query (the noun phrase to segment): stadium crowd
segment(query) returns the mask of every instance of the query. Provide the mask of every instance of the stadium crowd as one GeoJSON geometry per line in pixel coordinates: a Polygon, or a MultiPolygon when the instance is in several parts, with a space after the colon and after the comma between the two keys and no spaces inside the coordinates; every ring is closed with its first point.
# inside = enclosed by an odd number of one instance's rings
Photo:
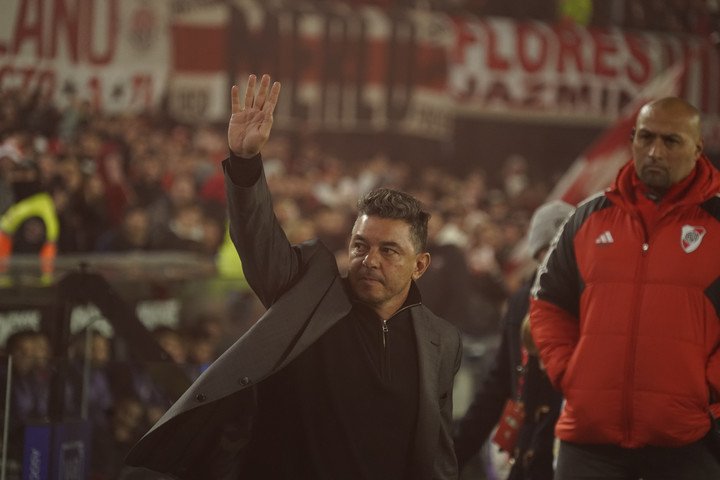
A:
{"type": "MultiPolygon", "coordinates": [[[[7,90],[0,93],[0,214],[38,191],[51,195],[59,226],[56,242],[58,255],[142,251],[188,251],[214,258],[225,237],[224,186],[219,163],[228,154],[224,128],[212,126],[190,127],[153,115],[111,115],[93,110],[89,103],[78,98],[61,110],[34,91],[7,90]]],[[[531,212],[548,194],[550,179],[533,180],[529,163],[521,156],[508,157],[499,173],[476,169],[462,176],[436,167],[417,172],[409,160],[392,158],[381,151],[366,159],[349,163],[310,137],[299,139],[288,134],[275,137],[265,150],[265,164],[280,219],[291,241],[298,242],[317,236],[336,251],[342,268],[346,241],[359,195],[380,184],[402,188],[422,199],[432,210],[431,237],[434,259],[433,268],[422,280],[425,300],[470,335],[479,337],[496,333],[503,302],[520,277],[512,254],[524,235],[531,212]]],[[[93,335],[93,373],[90,391],[90,416],[96,429],[114,429],[118,434],[96,436],[104,441],[128,446],[135,438],[127,430],[140,434],[168,404],[140,370],[109,377],[99,374],[113,364],[112,339],[93,335]]],[[[31,357],[21,378],[26,393],[16,406],[14,418],[19,421],[47,416],[48,344],[42,333],[19,332],[9,338],[3,353],[31,357]]],[[[218,329],[193,326],[155,332],[159,342],[179,364],[194,365],[193,372],[220,353],[218,329]]],[[[27,217],[14,232],[5,232],[12,240],[12,253],[35,253],[40,251],[49,233],[40,217],[27,217]]],[[[107,459],[97,464],[111,469],[122,469],[122,462],[107,459]]],[[[78,390],[69,389],[67,405],[78,405],[72,398],[78,390]]],[[[96,453],[114,450],[107,446],[96,446],[96,453]]],[[[75,351],[72,358],[82,362],[83,353],[75,351]]]]}
{"type": "MultiPolygon", "coordinates": [[[[24,199],[42,191],[50,196],[58,226],[53,242],[59,255],[97,252],[186,251],[214,259],[227,240],[224,184],[219,162],[227,155],[226,125],[188,126],[158,114],[112,115],[94,110],[91,103],[70,91],[66,107],[59,108],[41,92],[7,88],[0,91],[0,217],[24,199]]],[[[369,158],[349,160],[310,135],[279,131],[264,149],[265,165],[278,216],[291,241],[298,242],[317,236],[337,252],[339,266],[344,267],[346,236],[355,217],[355,202],[360,195],[381,184],[407,191],[423,201],[433,212],[430,227],[431,268],[420,282],[424,304],[457,325],[469,339],[497,336],[503,304],[528,273],[518,256],[532,213],[545,199],[560,172],[539,171],[529,159],[512,154],[500,162],[496,172],[473,168],[459,174],[433,165],[418,171],[410,158],[393,158],[381,147],[369,158]]],[[[70,352],[66,404],[68,416],[83,415],[91,421],[93,432],[91,478],[96,479],[159,477],[129,470],[123,464],[124,454],[173,401],[148,374],[145,366],[114,361],[113,339],[92,331],[87,339],[79,337],[70,352]],[[84,372],[88,373],[86,389],[82,387],[84,372]]],[[[720,2],[714,0],[674,1],[638,0],[616,1],[512,1],[474,0],[443,2],[413,0],[393,3],[410,7],[435,6],[483,15],[501,15],[545,21],[561,20],[564,15],[585,24],[708,36],[719,42],[720,2]]],[[[49,338],[42,332],[21,329],[9,336],[1,348],[0,380],[5,384],[7,355],[14,356],[14,395],[11,401],[10,458],[15,462],[8,478],[19,478],[24,424],[48,417],[49,380],[53,361],[49,338]]],[[[192,380],[227,347],[228,329],[221,321],[206,318],[192,324],[157,328],[151,333],[176,364],[181,365],[192,380]]],[[[45,221],[31,215],[6,234],[15,253],[40,253],[51,233],[45,221]]],[[[385,6],[391,1],[357,1],[385,6]]]]}
{"type": "MultiPolygon", "coordinates": [[[[153,115],[105,115],[78,98],[61,110],[33,91],[9,90],[0,93],[0,214],[37,191],[49,193],[58,219],[57,254],[180,250],[214,258],[225,238],[224,186],[219,163],[228,154],[224,128],[212,126],[190,127],[153,115]]],[[[475,339],[497,334],[502,304],[522,277],[514,252],[523,239],[531,213],[547,196],[552,178],[536,179],[526,158],[511,155],[496,173],[475,169],[460,175],[435,166],[418,172],[408,159],[391,158],[381,151],[366,159],[349,163],[311,137],[298,138],[288,134],[276,136],[264,150],[266,169],[280,219],[291,241],[298,242],[317,236],[338,253],[338,265],[344,265],[346,235],[354,218],[355,202],[360,194],[380,184],[404,189],[420,198],[433,211],[430,232],[433,267],[421,280],[424,301],[475,339]]],[[[82,366],[84,357],[91,355],[92,372],[87,397],[90,418],[97,433],[93,456],[96,478],[113,478],[123,467],[120,455],[171,404],[141,369],[114,363],[112,340],[94,332],[91,351],[73,350],[70,361],[82,366]]],[[[42,332],[18,331],[8,339],[2,353],[29,359],[15,377],[17,400],[12,406],[15,429],[32,419],[47,417],[49,341],[42,332]]],[[[223,323],[209,321],[153,331],[159,343],[178,364],[186,365],[191,379],[223,350],[223,323]]],[[[43,220],[30,216],[13,232],[5,232],[12,240],[12,254],[40,252],[49,235],[43,220]]],[[[74,367],[75,382],[68,386],[66,406],[79,405],[81,366],[74,367]]]]}
{"type": "MultiPolygon", "coordinates": [[[[189,127],[156,115],[110,115],[92,110],[89,103],[78,100],[60,111],[39,95],[21,91],[0,92],[3,109],[0,119],[0,213],[37,190],[50,192],[60,224],[57,246],[58,254],[139,250],[184,250],[214,256],[223,240],[225,220],[224,189],[219,163],[227,154],[224,128],[211,126],[189,127]]],[[[292,242],[318,236],[336,251],[343,251],[356,200],[361,193],[381,184],[401,188],[420,197],[434,212],[431,238],[438,244],[455,244],[463,253],[472,276],[489,277],[512,288],[513,251],[524,235],[531,212],[543,201],[554,178],[551,174],[538,178],[527,160],[517,155],[509,156],[495,173],[477,168],[461,174],[432,166],[416,172],[410,159],[391,158],[381,150],[369,158],[350,162],[325,149],[313,137],[299,138],[287,135],[272,140],[265,152],[269,180],[278,206],[278,215],[292,242]]],[[[34,252],[45,239],[42,222],[27,222],[14,233],[14,252],[34,252]]]]}

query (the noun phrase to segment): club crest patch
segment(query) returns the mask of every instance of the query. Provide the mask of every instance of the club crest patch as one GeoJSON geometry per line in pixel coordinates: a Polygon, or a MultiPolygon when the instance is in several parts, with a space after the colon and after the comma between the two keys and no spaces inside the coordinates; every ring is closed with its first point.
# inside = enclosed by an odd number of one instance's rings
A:
{"type": "Polygon", "coordinates": [[[699,226],[683,225],[681,232],[681,247],[686,253],[690,253],[694,251],[699,247],[706,232],[706,228],[699,226]]]}

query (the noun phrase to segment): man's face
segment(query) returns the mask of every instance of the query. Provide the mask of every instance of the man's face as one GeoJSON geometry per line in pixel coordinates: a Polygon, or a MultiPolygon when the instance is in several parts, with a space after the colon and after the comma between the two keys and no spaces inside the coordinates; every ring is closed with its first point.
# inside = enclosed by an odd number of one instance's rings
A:
{"type": "Polygon", "coordinates": [[[672,108],[664,107],[647,107],[642,109],[638,117],[632,144],[632,150],[636,172],[641,181],[652,190],[663,192],[688,176],[693,169],[702,149],[697,118],[672,108]]]}
{"type": "Polygon", "coordinates": [[[369,305],[385,319],[384,313],[393,313],[402,306],[407,296],[412,280],[418,279],[426,269],[430,261],[428,252],[417,253],[412,239],[410,225],[402,220],[360,215],[355,223],[349,245],[349,270],[348,277],[353,292],[357,299],[369,305]]]}

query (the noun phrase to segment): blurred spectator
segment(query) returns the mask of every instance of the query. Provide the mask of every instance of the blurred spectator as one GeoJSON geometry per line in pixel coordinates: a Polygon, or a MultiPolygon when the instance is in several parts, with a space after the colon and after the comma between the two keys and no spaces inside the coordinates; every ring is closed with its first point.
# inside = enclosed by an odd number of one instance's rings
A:
{"type": "MultiPolygon", "coordinates": [[[[163,415],[175,399],[166,391],[165,384],[158,381],[157,375],[162,373],[158,367],[163,366],[155,363],[124,362],[115,365],[111,374],[112,382],[112,393],[115,398],[126,396],[130,393],[141,401],[144,406],[147,423],[152,425],[163,415]]],[[[155,327],[150,333],[167,355],[167,361],[179,365],[187,372],[187,364],[188,356],[184,338],[177,329],[165,325],[155,327]]]]}
{"type": "Polygon", "coordinates": [[[202,216],[208,216],[204,209],[204,202],[199,198],[197,183],[192,173],[185,172],[183,173],[176,173],[168,181],[169,185],[161,191],[158,199],[148,206],[152,221],[151,228],[153,237],[157,234],[167,234],[165,230],[168,225],[168,219],[177,213],[188,209],[188,207],[203,207],[201,212],[202,216]]]}
{"type": "Polygon", "coordinates": [[[98,239],[107,226],[107,214],[104,197],[105,192],[103,182],[95,170],[94,164],[89,160],[81,160],[73,156],[66,156],[58,159],[56,167],[56,176],[50,188],[59,218],[60,224],[60,230],[58,242],[58,249],[60,253],[89,252],[94,250],[98,239]]]}
{"type": "Polygon", "coordinates": [[[164,224],[160,225],[154,244],[157,249],[194,252],[212,254],[216,253],[222,238],[222,231],[220,225],[213,218],[206,215],[199,204],[188,204],[174,209],[164,224]]]}
{"type": "Polygon", "coordinates": [[[197,324],[186,328],[183,332],[183,336],[187,347],[188,359],[188,369],[191,373],[191,377],[195,379],[217,358],[219,339],[214,336],[212,332],[205,328],[204,324],[197,324]]]}
{"type": "Polygon", "coordinates": [[[108,231],[101,235],[98,241],[96,249],[99,251],[110,252],[137,251],[148,251],[154,248],[150,234],[150,218],[146,208],[139,206],[128,208],[121,226],[112,230],[108,231]]]}
{"type": "Polygon", "coordinates": [[[108,365],[111,358],[111,342],[109,338],[97,331],[87,331],[75,339],[71,347],[71,365],[70,374],[76,401],[72,403],[77,409],[76,414],[87,414],[87,418],[94,427],[107,427],[108,416],[113,404],[113,395],[111,387],[111,378],[108,369],[108,365]],[[86,411],[81,410],[84,406],[86,411]]]}
{"type": "Polygon", "coordinates": [[[126,209],[130,200],[131,193],[125,170],[123,157],[117,146],[111,146],[108,151],[98,158],[98,174],[103,183],[103,187],[105,192],[105,203],[107,215],[107,226],[110,228],[120,225],[126,209]]]}
{"type": "MultiPolygon", "coordinates": [[[[14,202],[0,216],[0,273],[5,273],[9,257],[13,252],[24,253],[37,253],[40,257],[43,277],[52,274],[57,248],[56,244],[59,234],[59,221],[53,201],[40,182],[39,168],[33,157],[31,152],[23,152],[18,162],[14,161],[19,157],[11,157],[12,163],[7,172],[14,202]]],[[[18,152],[22,152],[22,148],[16,147],[18,152]]]]}
{"type": "MultiPolygon", "coordinates": [[[[8,426],[9,436],[8,454],[11,459],[20,460],[22,456],[24,441],[24,429],[29,422],[47,420],[48,413],[49,387],[50,387],[47,369],[49,358],[49,341],[45,335],[33,330],[26,329],[14,332],[6,340],[5,352],[8,357],[12,357],[12,384],[9,402],[10,417],[8,426]]],[[[7,364],[3,363],[0,373],[0,380],[4,388],[8,376],[7,364]]],[[[5,394],[0,398],[0,402],[4,410],[5,394]]]]}
{"type": "Polygon", "coordinates": [[[428,250],[431,255],[431,263],[424,275],[417,281],[424,303],[434,312],[460,329],[464,334],[478,337],[490,333],[496,327],[498,318],[494,318],[488,310],[479,311],[481,293],[474,290],[474,284],[461,246],[449,236],[439,236],[445,226],[443,216],[438,212],[433,212],[428,225],[428,250]]]}
{"type": "Polygon", "coordinates": [[[150,150],[150,146],[142,149],[149,152],[139,154],[131,159],[130,170],[130,186],[135,203],[150,209],[157,202],[162,202],[164,195],[164,191],[162,181],[164,173],[162,160],[157,152],[150,150]]]}
{"type": "MultiPolygon", "coordinates": [[[[139,439],[149,426],[146,420],[146,413],[142,401],[138,398],[126,395],[117,399],[112,409],[108,414],[108,421],[104,424],[96,426],[93,430],[92,438],[90,476],[90,480],[113,480],[126,477],[126,471],[135,470],[125,466],[124,459],[126,454],[135,442],[139,439]]],[[[154,475],[139,478],[159,478],[154,475]]]]}
{"type": "Polygon", "coordinates": [[[60,139],[67,144],[71,144],[77,137],[79,130],[86,125],[91,115],[90,113],[91,107],[89,102],[83,100],[74,92],[69,92],[69,97],[68,106],[61,112],[61,116],[58,128],[58,134],[60,139]]]}
{"type": "Polygon", "coordinates": [[[509,198],[513,199],[520,195],[528,186],[530,182],[528,170],[528,163],[526,159],[519,155],[511,155],[504,161],[501,173],[502,177],[501,181],[505,195],[509,198]]]}
{"type": "Polygon", "coordinates": [[[158,326],[151,331],[152,335],[164,351],[169,355],[170,359],[177,364],[182,365],[186,363],[188,358],[188,354],[184,339],[181,333],[175,328],[167,326],[158,326]]]}
{"type": "Polygon", "coordinates": [[[352,226],[352,218],[347,215],[344,210],[326,207],[322,207],[316,211],[311,222],[315,225],[316,234],[330,250],[334,252],[343,251],[347,250],[347,232],[351,230],[352,226]]]}

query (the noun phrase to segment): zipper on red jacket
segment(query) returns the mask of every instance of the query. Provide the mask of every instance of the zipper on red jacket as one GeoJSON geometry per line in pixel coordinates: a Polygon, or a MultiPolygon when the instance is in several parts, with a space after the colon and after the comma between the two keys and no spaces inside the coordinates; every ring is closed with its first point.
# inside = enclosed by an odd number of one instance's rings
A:
{"type": "Polygon", "coordinates": [[[637,343],[637,334],[639,319],[638,314],[644,288],[644,281],[639,280],[644,279],[647,263],[646,258],[650,249],[649,235],[642,219],[634,215],[641,227],[643,234],[643,242],[640,247],[641,251],[636,271],[636,285],[633,297],[636,299],[631,314],[630,336],[627,348],[627,361],[625,371],[625,384],[623,389],[624,435],[625,442],[629,443],[631,436],[633,417],[633,409],[632,400],[634,388],[634,372],[637,343]]]}

